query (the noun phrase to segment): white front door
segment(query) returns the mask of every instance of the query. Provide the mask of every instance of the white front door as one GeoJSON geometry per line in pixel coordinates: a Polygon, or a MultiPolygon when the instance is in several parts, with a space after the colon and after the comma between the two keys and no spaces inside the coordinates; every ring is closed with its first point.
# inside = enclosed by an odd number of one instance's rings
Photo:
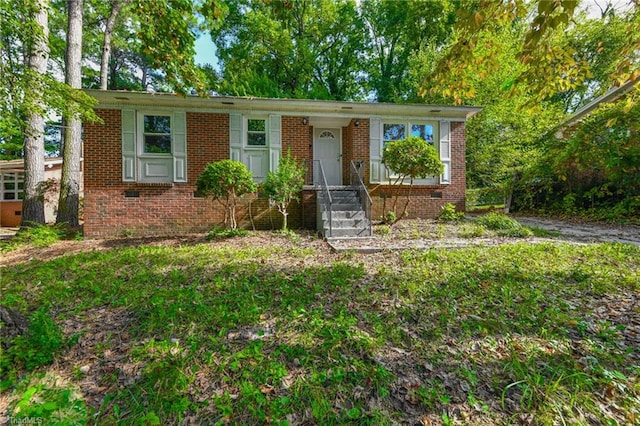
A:
{"type": "MultiPolygon", "coordinates": [[[[342,166],[341,143],[341,129],[319,128],[314,128],[314,160],[320,161],[322,165],[327,183],[328,185],[333,186],[342,185],[342,166]]],[[[319,167],[314,163],[314,184],[320,184],[320,176],[319,167]]]]}

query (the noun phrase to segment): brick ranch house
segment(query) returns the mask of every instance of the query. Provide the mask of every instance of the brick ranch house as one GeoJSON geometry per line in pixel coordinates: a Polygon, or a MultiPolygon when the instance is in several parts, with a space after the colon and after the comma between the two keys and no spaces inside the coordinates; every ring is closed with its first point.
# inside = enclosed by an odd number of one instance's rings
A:
{"type": "MultiPolygon", "coordinates": [[[[317,229],[325,236],[339,235],[322,229],[333,216],[333,228],[338,227],[341,194],[352,187],[354,177],[369,193],[353,192],[363,202],[369,198],[371,207],[366,211],[368,222],[381,217],[384,197],[390,196],[389,178],[381,159],[384,142],[412,135],[420,135],[435,145],[446,168],[443,175],[418,181],[413,189],[411,217],[434,218],[446,202],[465,209],[465,121],[481,109],[474,107],[458,107],[417,104],[395,104],[232,97],[182,97],[171,94],[87,90],[99,102],[95,109],[103,123],[84,123],[84,163],[85,215],[84,232],[87,237],[176,234],[206,231],[223,219],[222,206],[198,195],[195,185],[196,179],[209,162],[225,159],[241,161],[253,172],[255,182],[264,181],[268,171],[277,169],[279,158],[288,151],[308,168],[302,200],[290,209],[290,226],[317,229]]],[[[243,201],[238,220],[245,227],[268,228],[280,226],[281,215],[260,194],[243,201]]]]}

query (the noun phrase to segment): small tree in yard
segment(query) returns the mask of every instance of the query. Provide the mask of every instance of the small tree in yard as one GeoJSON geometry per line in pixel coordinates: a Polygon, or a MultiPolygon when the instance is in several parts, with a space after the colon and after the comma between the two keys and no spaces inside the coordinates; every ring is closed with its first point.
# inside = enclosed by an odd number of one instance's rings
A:
{"type": "Polygon", "coordinates": [[[211,196],[214,200],[218,200],[225,208],[225,213],[224,222],[226,227],[232,229],[237,229],[236,212],[236,205],[237,199],[245,194],[255,192],[257,187],[253,181],[253,176],[243,163],[231,160],[222,160],[213,163],[209,163],[197,179],[196,185],[199,192],[206,196],[211,196]]]}
{"type": "Polygon", "coordinates": [[[410,178],[410,183],[407,196],[407,201],[404,207],[401,217],[406,216],[411,198],[411,192],[415,178],[421,179],[431,176],[437,176],[443,173],[444,169],[444,165],[440,160],[437,150],[430,144],[422,138],[415,136],[409,136],[406,139],[388,142],[384,148],[382,161],[388,171],[397,174],[392,184],[395,188],[395,196],[392,208],[394,214],[396,211],[396,206],[399,195],[399,189],[404,183],[406,178],[410,178]]]}
{"type": "Polygon", "coordinates": [[[306,170],[303,166],[299,165],[296,159],[292,158],[289,151],[286,157],[282,158],[276,172],[269,172],[265,182],[262,187],[265,193],[269,198],[271,202],[275,203],[279,211],[283,216],[283,225],[282,230],[287,230],[288,207],[292,200],[300,200],[299,195],[303,188],[306,170]]]}

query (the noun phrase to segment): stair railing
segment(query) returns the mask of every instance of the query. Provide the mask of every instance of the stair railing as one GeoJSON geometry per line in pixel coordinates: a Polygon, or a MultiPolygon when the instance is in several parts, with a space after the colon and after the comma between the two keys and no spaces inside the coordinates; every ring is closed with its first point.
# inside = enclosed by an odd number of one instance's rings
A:
{"type": "Polygon", "coordinates": [[[372,223],[372,200],[363,181],[363,179],[360,173],[363,168],[363,162],[359,161],[357,166],[354,161],[350,161],[350,180],[351,186],[357,191],[359,200],[361,204],[361,207],[365,213],[365,216],[368,221],[369,227],[369,236],[373,236],[372,223]]]}
{"type": "Polygon", "coordinates": [[[321,162],[318,160],[314,160],[314,163],[316,163],[318,168],[319,180],[318,184],[320,185],[321,190],[323,197],[325,208],[327,215],[329,226],[329,238],[332,234],[332,199],[327,183],[326,178],[321,162]]]}

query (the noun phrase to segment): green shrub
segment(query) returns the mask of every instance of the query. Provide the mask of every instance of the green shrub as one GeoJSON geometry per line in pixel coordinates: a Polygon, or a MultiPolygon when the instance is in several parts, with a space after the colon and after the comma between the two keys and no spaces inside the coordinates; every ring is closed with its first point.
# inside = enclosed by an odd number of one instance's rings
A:
{"type": "MultiPolygon", "coordinates": [[[[393,205],[391,210],[395,212],[399,194],[399,190],[405,180],[409,177],[410,183],[407,193],[407,200],[402,212],[401,217],[406,217],[408,214],[408,207],[411,200],[411,193],[415,179],[423,179],[429,176],[437,176],[443,173],[444,169],[444,165],[440,159],[437,149],[425,140],[417,136],[410,136],[405,139],[386,142],[383,152],[382,162],[389,171],[397,176],[390,184],[395,188],[395,193],[393,205]]],[[[386,198],[383,204],[383,212],[386,208],[386,198]]]]}
{"type": "Polygon", "coordinates": [[[392,224],[396,222],[397,218],[396,213],[392,211],[390,211],[385,214],[383,219],[384,223],[388,224],[392,224]]]}
{"type": "Polygon", "coordinates": [[[282,230],[287,230],[288,205],[294,200],[299,200],[299,196],[303,188],[306,169],[298,163],[295,159],[291,157],[290,151],[288,151],[286,156],[281,159],[276,172],[269,172],[262,188],[265,194],[272,203],[276,204],[278,210],[283,216],[283,221],[282,230]]]}
{"type": "Polygon", "coordinates": [[[256,186],[253,180],[253,176],[243,163],[231,160],[223,160],[207,164],[205,169],[199,176],[196,182],[197,189],[203,196],[209,196],[218,201],[224,206],[225,212],[224,222],[227,227],[233,229],[237,229],[236,211],[237,198],[256,191],[256,186]]]}
{"type": "Polygon", "coordinates": [[[520,223],[514,219],[504,214],[495,212],[491,212],[487,214],[478,218],[476,221],[477,224],[485,226],[487,229],[496,230],[504,230],[517,229],[523,227],[520,223]]]}
{"type": "Polygon", "coordinates": [[[483,225],[473,224],[463,224],[457,231],[458,236],[462,238],[476,238],[484,236],[486,233],[486,229],[483,225]]]}
{"type": "Polygon", "coordinates": [[[452,203],[448,203],[443,206],[442,207],[440,215],[439,214],[438,220],[442,222],[458,222],[465,218],[465,212],[457,212],[455,207],[452,203]]]}
{"type": "Polygon", "coordinates": [[[504,214],[495,212],[492,212],[480,217],[476,220],[476,224],[484,226],[488,229],[495,230],[498,236],[511,237],[529,237],[534,235],[534,233],[531,229],[524,227],[516,220],[504,214]]]}

